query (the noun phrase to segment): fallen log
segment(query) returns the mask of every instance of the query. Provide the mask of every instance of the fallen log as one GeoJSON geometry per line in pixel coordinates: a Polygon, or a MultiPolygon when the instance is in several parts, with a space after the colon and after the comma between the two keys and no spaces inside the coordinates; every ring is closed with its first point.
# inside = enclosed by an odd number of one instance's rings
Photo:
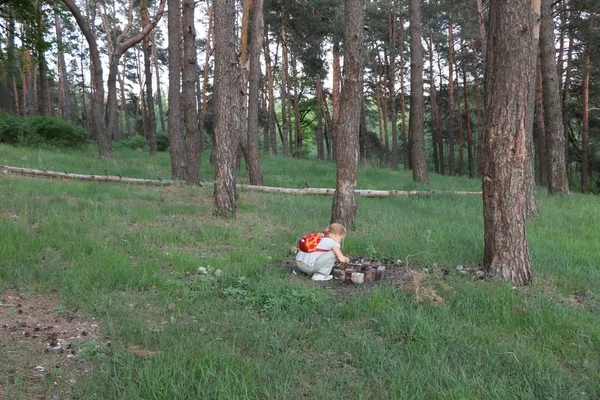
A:
{"type": "MultiPolygon", "coordinates": [[[[181,181],[158,179],[157,180],[149,179],[127,178],[128,177],[105,175],[89,175],[24,168],[14,167],[3,165],[2,170],[3,174],[10,174],[36,176],[106,182],[117,182],[137,184],[167,186],[181,184],[181,181]]],[[[413,195],[422,196],[441,194],[466,195],[481,195],[481,192],[461,191],[442,191],[438,190],[420,191],[412,190],[408,191],[394,190],[378,190],[358,189],[354,191],[359,196],[375,198],[397,196],[409,196],[413,195]]],[[[302,195],[324,195],[331,196],[335,193],[335,189],[331,188],[286,188],[238,184],[237,186],[242,190],[302,195]]],[[[201,185],[212,185],[212,183],[204,183],[201,185]]]]}
{"type": "Polygon", "coordinates": [[[63,172],[14,167],[3,165],[2,170],[3,174],[11,174],[48,177],[91,181],[112,182],[119,182],[136,184],[170,186],[171,185],[178,184],[178,181],[168,180],[164,180],[159,177],[159,180],[147,179],[129,178],[120,176],[104,175],[88,175],[63,172]]]}
{"type": "MultiPolygon", "coordinates": [[[[390,190],[372,190],[356,189],[355,194],[365,197],[380,197],[403,196],[417,195],[424,196],[439,194],[472,195],[481,195],[481,192],[459,191],[444,191],[438,190],[420,191],[410,190],[412,191],[390,190]]],[[[328,195],[332,196],[335,192],[335,189],[329,188],[305,188],[301,189],[289,188],[284,188],[238,184],[238,187],[244,190],[266,192],[271,192],[291,194],[302,195],[328,195]]]]}

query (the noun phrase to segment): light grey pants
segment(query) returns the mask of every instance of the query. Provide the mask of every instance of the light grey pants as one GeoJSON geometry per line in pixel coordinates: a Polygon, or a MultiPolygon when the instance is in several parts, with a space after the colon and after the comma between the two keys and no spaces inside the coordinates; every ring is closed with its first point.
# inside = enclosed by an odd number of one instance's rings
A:
{"type": "Polygon", "coordinates": [[[315,273],[327,276],[331,274],[332,269],[336,259],[336,254],[332,251],[328,251],[322,255],[316,260],[314,265],[310,266],[300,261],[296,261],[296,265],[298,270],[306,274],[311,275],[315,274],[315,273]]]}

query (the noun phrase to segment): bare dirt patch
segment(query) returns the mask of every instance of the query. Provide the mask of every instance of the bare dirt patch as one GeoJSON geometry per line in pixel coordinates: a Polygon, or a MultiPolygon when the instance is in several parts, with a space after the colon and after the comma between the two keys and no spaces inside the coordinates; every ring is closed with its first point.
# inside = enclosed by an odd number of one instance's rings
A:
{"type": "Polygon", "coordinates": [[[10,291],[6,291],[1,294],[0,305],[0,399],[74,399],[73,387],[83,376],[91,371],[93,365],[87,359],[96,349],[102,336],[97,321],[93,318],[89,320],[78,318],[73,310],[69,310],[62,306],[58,295],[33,295],[29,296],[10,291]]]}

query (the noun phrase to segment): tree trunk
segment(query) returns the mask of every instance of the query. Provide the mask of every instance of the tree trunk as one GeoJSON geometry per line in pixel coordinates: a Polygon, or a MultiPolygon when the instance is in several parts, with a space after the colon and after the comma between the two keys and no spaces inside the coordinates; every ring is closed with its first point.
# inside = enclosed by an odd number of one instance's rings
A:
{"type": "Polygon", "coordinates": [[[214,48],[215,60],[214,83],[214,129],[216,161],[215,170],[214,199],[215,204],[214,213],[219,216],[228,217],[234,216],[236,211],[236,181],[235,172],[236,156],[239,146],[239,136],[241,109],[239,81],[238,76],[240,72],[239,60],[236,53],[235,20],[235,0],[214,0],[214,48]]]}
{"type": "Polygon", "coordinates": [[[132,137],[131,125],[128,114],[126,105],[125,86],[124,79],[125,81],[125,69],[127,54],[125,54],[123,61],[124,66],[123,68],[123,72],[119,74],[120,87],[121,95],[121,108],[120,106],[121,114],[121,119],[123,119],[125,123],[126,129],[126,137],[132,137]]]}
{"type": "Polygon", "coordinates": [[[455,175],[455,169],[454,164],[455,158],[455,137],[454,139],[456,123],[454,108],[454,72],[453,74],[454,66],[454,37],[452,25],[449,25],[448,30],[448,106],[449,112],[448,125],[448,142],[449,146],[448,153],[448,169],[449,175],[455,175]]]}
{"type": "Polygon", "coordinates": [[[185,180],[186,174],[186,166],[184,137],[181,125],[181,60],[182,58],[180,45],[182,40],[182,18],[181,0],[169,0],[168,9],[168,32],[169,66],[168,113],[168,132],[171,163],[172,178],[175,180],[185,180]]]}
{"type": "Polygon", "coordinates": [[[58,85],[58,100],[59,102],[58,107],[59,115],[69,121],[74,121],[74,104],[71,92],[66,65],[63,48],[62,25],[58,14],[55,14],[55,27],[58,55],[58,76],[59,80],[58,85]]]}
{"type": "Polygon", "coordinates": [[[268,34],[265,37],[264,49],[266,72],[268,99],[268,125],[270,144],[270,150],[273,155],[277,155],[276,126],[275,100],[274,89],[274,77],[268,39],[268,34]]]}
{"type": "Polygon", "coordinates": [[[263,181],[259,158],[259,106],[260,102],[259,95],[260,76],[261,72],[260,61],[260,57],[264,32],[263,9],[263,0],[254,0],[252,8],[251,38],[250,47],[249,87],[247,135],[248,139],[248,157],[247,161],[250,183],[253,185],[263,186],[263,181]]]}
{"type": "MultiPolygon", "coordinates": [[[[118,118],[117,103],[117,93],[116,80],[118,66],[120,58],[127,50],[143,40],[147,37],[161,19],[166,0],[161,0],[156,14],[153,19],[147,21],[147,23],[143,23],[141,31],[134,35],[130,35],[130,30],[133,23],[133,15],[130,10],[127,26],[118,36],[112,46],[109,43],[109,71],[107,81],[107,104],[106,123],[109,146],[111,141],[117,134],[117,122],[118,118]]],[[[109,26],[106,13],[103,16],[108,31],[109,26]]],[[[151,81],[146,83],[152,85],[151,81]]]]}
{"type": "Polygon", "coordinates": [[[440,165],[439,144],[441,127],[437,110],[436,90],[433,64],[433,39],[431,38],[427,41],[428,47],[429,61],[430,67],[429,71],[430,91],[431,119],[432,142],[433,152],[434,169],[435,173],[440,173],[440,165]]]}
{"type": "MultiPolygon", "coordinates": [[[[154,101],[152,87],[151,45],[149,34],[143,38],[142,44],[144,59],[145,87],[145,100],[147,119],[147,137],[150,149],[150,155],[156,154],[157,150],[156,127],[156,118],[154,108],[154,101]]],[[[142,25],[144,26],[150,23],[148,8],[148,0],[140,0],[140,12],[142,25]]],[[[156,47],[156,43],[152,42],[153,47],[156,47]]]]}
{"type": "Polygon", "coordinates": [[[336,191],[333,198],[331,222],[337,222],[345,225],[347,229],[353,230],[356,228],[355,221],[358,205],[354,191],[358,174],[358,139],[362,98],[363,70],[363,45],[364,5],[363,0],[345,0],[344,14],[345,22],[344,45],[344,79],[340,101],[340,115],[336,125],[336,164],[337,168],[336,191]]]}
{"type": "Polygon", "coordinates": [[[75,4],[74,0],[62,0],[73,15],[78,25],[82,31],[88,43],[91,57],[92,68],[91,68],[93,91],[92,89],[91,106],[92,119],[89,126],[91,131],[91,135],[98,140],[99,152],[101,157],[106,158],[112,158],[113,156],[111,143],[106,130],[106,126],[102,116],[104,107],[104,92],[103,71],[95,35],[92,30],[91,26],[81,14],[78,7],[75,4]]]}
{"type": "Polygon", "coordinates": [[[409,5],[410,27],[411,76],[411,90],[410,107],[409,128],[412,144],[411,150],[412,160],[413,180],[416,182],[429,184],[425,151],[423,103],[423,53],[421,41],[422,34],[421,19],[420,0],[410,0],[409,5]]]}
{"type": "MultiPolygon", "coordinates": [[[[288,99],[287,101],[288,89],[288,54],[285,24],[283,22],[281,31],[282,39],[282,71],[281,94],[281,113],[282,119],[281,123],[282,127],[282,138],[283,156],[287,158],[290,154],[288,143],[288,127],[289,129],[287,114],[287,107],[288,99]]],[[[282,22],[284,17],[282,13],[282,22]]]]}
{"type": "MultiPolygon", "coordinates": [[[[210,55],[212,51],[211,45],[211,41],[213,37],[213,20],[214,16],[213,11],[214,10],[213,5],[208,5],[208,23],[206,45],[202,87],[202,91],[201,95],[202,99],[201,114],[200,118],[203,122],[206,118],[208,99],[207,95],[210,62],[210,55]]],[[[210,164],[213,165],[216,163],[215,157],[214,146],[215,142],[214,137],[214,128],[210,133],[213,145],[210,157],[210,164]]]]}
{"type": "Polygon", "coordinates": [[[395,77],[396,63],[396,5],[394,0],[390,0],[392,11],[389,17],[389,46],[390,52],[389,57],[390,59],[388,73],[388,77],[390,96],[392,141],[391,166],[393,170],[398,170],[398,140],[397,119],[396,96],[395,77]]]}
{"type": "Polygon", "coordinates": [[[535,50],[534,16],[531,0],[517,0],[513,2],[490,2],[490,30],[485,70],[486,116],[484,135],[483,205],[484,223],[484,268],[488,273],[498,275],[516,285],[528,285],[532,279],[525,221],[526,209],[524,192],[527,155],[528,111],[532,106],[533,97],[529,93],[535,70],[534,65],[530,63],[535,50]]]}
{"type": "Polygon", "coordinates": [[[541,0],[542,6],[540,37],[540,53],[542,77],[545,131],[547,141],[549,158],[548,163],[548,188],[549,194],[562,195],[569,194],[569,186],[566,169],[565,150],[566,145],[563,126],[559,83],[556,62],[556,52],[554,40],[554,25],[551,7],[553,0],[541,0]]]}
{"type": "Polygon", "coordinates": [[[332,84],[332,103],[333,109],[332,116],[331,143],[331,155],[334,161],[337,159],[336,152],[336,124],[339,118],[340,108],[339,102],[340,98],[341,83],[340,74],[341,76],[340,67],[340,44],[338,40],[334,38],[333,43],[332,84]]]}
{"type": "Polygon", "coordinates": [[[184,115],[185,143],[185,157],[186,161],[185,170],[185,180],[187,184],[200,185],[200,174],[199,176],[201,158],[200,151],[200,136],[197,127],[198,121],[196,87],[198,73],[197,68],[196,40],[194,14],[194,0],[183,0],[182,22],[183,42],[183,61],[181,64],[182,84],[182,98],[184,115]]]}
{"type": "Polygon", "coordinates": [[[583,84],[582,91],[583,91],[582,102],[583,113],[582,120],[582,140],[581,163],[581,193],[587,193],[589,182],[589,156],[590,152],[589,145],[589,97],[590,75],[590,45],[588,43],[584,58],[583,84]]]}
{"type": "MultiPolygon", "coordinates": [[[[536,113],[536,117],[537,136],[536,147],[538,156],[540,183],[543,186],[548,187],[549,183],[548,174],[549,161],[547,155],[547,143],[544,119],[542,79],[541,64],[539,56],[538,58],[538,62],[536,82],[536,103],[535,107],[536,113]]],[[[562,137],[562,132],[560,132],[560,133],[562,137]]]]}
{"type": "MultiPolygon", "coordinates": [[[[403,150],[403,166],[404,170],[410,170],[410,151],[408,139],[408,133],[406,121],[406,110],[405,93],[404,76],[404,72],[403,67],[400,74],[400,100],[401,122],[401,139],[403,150]]],[[[402,33],[400,40],[401,46],[400,51],[400,65],[404,67],[404,36],[402,33]]],[[[400,30],[403,34],[404,29],[400,30]]]]}
{"type": "Polygon", "coordinates": [[[325,157],[324,148],[323,125],[323,94],[321,78],[320,73],[315,76],[316,87],[317,109],[317,133],[316,141],[317,147],[317,158],[319,161],[323,161],[325,157]]]}
{"type": "Polygon", "coordinates": [[[477,4],[479,31],[481,44],[482,62],[485,71],[485,65],[487,50],[487,42],[485,25],[485,21],[483,13],[483,4],[482,0],[476,0],[477,4]]]}
{"type": "Polygon", "coordinates": [[[463,84],[464,114],[465,112],[465,124],[467,144],[467,150],[469,178],[474,178],[475,174],[474,168],[473,149],[472,141],[471,122],[471,118],[469,106],[468,86],[467,77],[466,58],[466,54],[462,62],[463,84]]]}
{"type": "Polygon", "coordinates": [[[166,134],[165,114],[163,108],[163,99],[161,87],[160,71],[157,53],[157,48],[156,44],[155,33],[151,32],[153,37],[152,41],[155,45],[152,48],[152,53],[153,61],[155,72],[156,90],[157,96],[158,110],[159,118],[161,129],[162,134],[166,134]]]}
{"type": "Polygon", "coordinates": [[[16,94],[19,94],[12,89],[15,84],[17,67],[16,69],[17,61],[15,55],[15,20],[12,16],[7,19],[7,29],[6,61],[6,75],[7,89],[5,94],[6,98],[6,109],[9,114],[18,114],[19,104],[16,94]]]}

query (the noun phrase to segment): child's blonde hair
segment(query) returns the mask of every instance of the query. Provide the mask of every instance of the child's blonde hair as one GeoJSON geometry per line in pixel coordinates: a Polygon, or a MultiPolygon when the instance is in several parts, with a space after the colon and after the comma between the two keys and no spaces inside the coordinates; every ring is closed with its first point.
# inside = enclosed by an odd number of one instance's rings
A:
{"type": "Polygon", "coordinates": [[[346,229],[342,224],[336,223],[335,223],[328,225],[325,229],[324,233],[325,233],[329,235],[332,234],[341,236],[345,236],[346,234],[346,229]]]}

